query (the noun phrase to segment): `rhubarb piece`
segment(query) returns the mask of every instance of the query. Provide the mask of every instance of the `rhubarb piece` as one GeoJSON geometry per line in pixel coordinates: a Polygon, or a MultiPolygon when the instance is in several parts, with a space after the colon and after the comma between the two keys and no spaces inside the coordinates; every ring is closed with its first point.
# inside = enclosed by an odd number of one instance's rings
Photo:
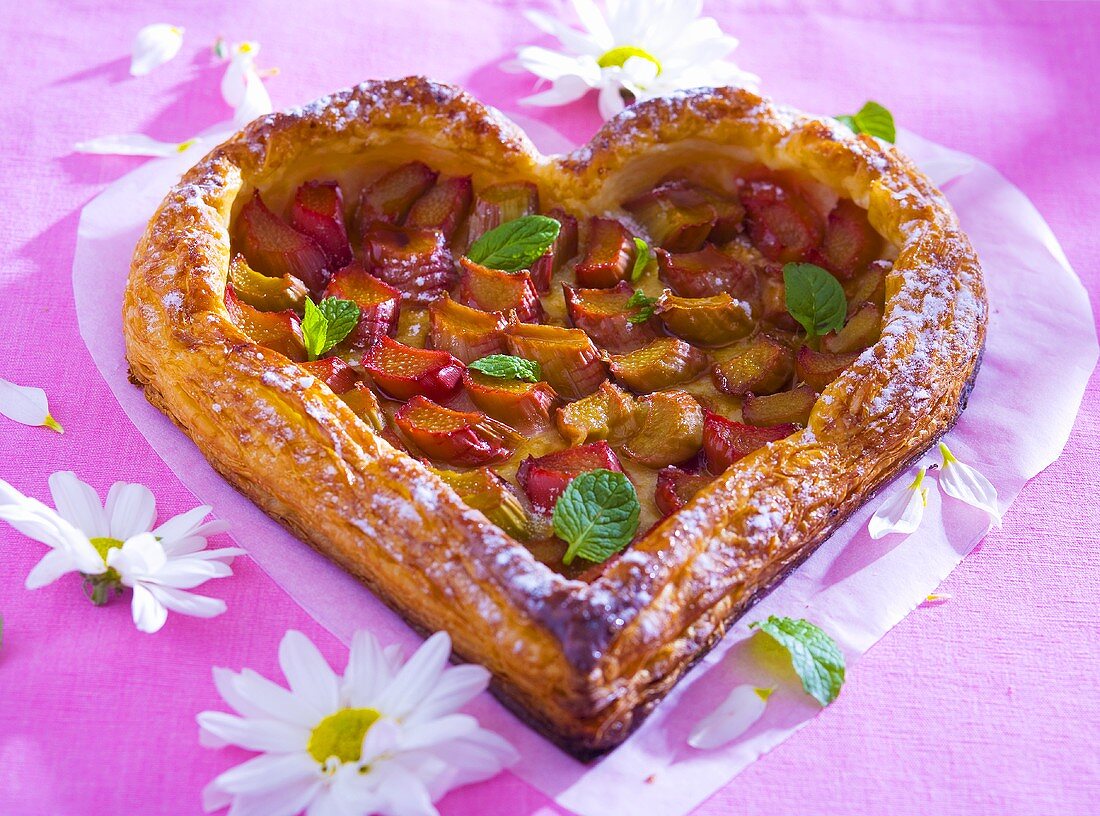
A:
{"type": "Polygon", "coordinates": [[[486,356],[502,353],[507,349],[502,329],[514,321],[514,316],[486,312],[460,304],[445,295],[431,304],[428,309],[430,322],[429,341],[432,348],[449,352],[464,363],[469,363],[486,356]]]}
{"type": "Polygon", "coordinates": [[[297,188],[291,210],[291,223],[294,228],[313,239],[325,254],[328,270],[337,270],[351,263],[353,257],[344,220],[344,208],[342,192],[337,182],[310,181],[297,188]]]}
{"type": "Polygon", "coordinates": [[[745,208],[748,233],[754,245],[769,259],[786,263],[805,260],[821,243],[824,233],[822,220],[800,193],[791,186],[767,181],[758,180],[747,183],[741,193],[741,201],[745,208]]]}
{"type": "Polygon", "coordinates": [[[623,207],[644,225],[654,244],[672,252],[693,252],[701,248],[717,222],[719,213],[702,190],[689,183],[681,181],[669,181],[624,203],[623,207]]]}
{"type": "Polygon", "coordinates": [[[703,428],[703,445],[704,457],[708,470],[713,474],[718,475],[724,472],[730,465],[770,442],[784,438],[797,430],[798,426],[790,423],[780,424],[767,428],[761,428],[728,419],[707,410],[703,428]]]}
{"type": "Polygon", "coordinates": [[[560,228],[558,235],[551,247],[529,270],[533,282],[540,293],[546,293],[549,289],[552,276],[559,271],[566,262],[576,255],[578,247],[578,227],[576,218],[555,207],[547,214],[559,222],[560,228]]]}
{"type": "Polygon", "coordinates": [[[609,289],[582,289],[563,282],[566,306],[571,323],[588,334],[596,345],[613,353],[621,353],[631,351],[647,344],[656,337],[655,320],[640,313],[642,308],[632,303],[634,288],[624,281],[609,289]]]}
{"type": "Polygon", "coordinates": [[[697,252],[672,254],[662,249],[656,250],[660,279],[681,297],[696,298],[709,297],[726,293],[736,299],[751,303],[756,298],[758,289],[757,274],[753,267],[742,260],[709,244],[697,252]]]}
{"type": "Polygon", "coordinates": [[[789,312],[787,308],[785,283],[781,270],[777,270],[761,276],[760,281],[761,285],[760,310],[762,321],[785,331],[796,331],[800,329],[800,325],[789,312]]]}
{"type": "Polygon", "coordinates": [[[464,374],[463,383],[467,394],[476,406],[492,418],[506,422],[521,433],[530,436],[546,430],[550,425],[551,412],[558,401],[557,393],[545,382],[530,382],[489,376],[479,371],[468,368],[464,374]]]}
{"type": "Polygon", "coordinates": [[[865,302],[848,319],[847,323],[840,332],[827,334],[822,340],[822,345],[825,351],[837,354],[860,351],[873,345],[880,338],[883,315],[881,309],[873,303],[865,302]]]}
{"type": "Polygon", "coordinates": [[[353,301],[360,309],[359,322],[345,342],[352,348],[365,349],[384,336],[393,336],[397,331],[401,293],[395,288],[371,275],[356,261],[339,271],[333,276],[325,290],[324,297],[333,297],[353,301]]]}
{"type": "Polygon", "coordinates": [[[404,223],[406,227],[421,228],[434,228],[442,232],[446,240],[450,241],[469,212],[472,196],[472,180],[470,176],[444,177],[437,180],[433,187],[416,200],[410,209],[404,223]]]}
{"type": "Polygon", "coordinates": [[[712,368],[712,379],[716,388],[726,394],[743,395],[751,392],[757,394],[769,394],[778,391],[788,383],[794,370],[794,354],[790,347],[770,336],[762,334],[755,336],[738,347],[733,355],[712,368]]]}
{"type": "Polygon", "coordinates": [[[607,366],[596,347],[582,330],[546,325],[520,323],[506,327],[504,332],[509,353],[539,363],[544,380],[560,395],[567,400],[577,399],[592,393],[607,379],[607,366]]]}
{"type": "Polygon", "coordinates": [[[358,373],[342,358],[336,356],[299,364],[317,379],[324,383],[336,394],[343,394],[351,390],[360,380],[358,373]]]}
{"type": "Polygon", "coordinates": [[[615,472],[623,472],[618,458],[607,443],[601,441],[557,451],[537,458],[528,457],[521,462],[517,472],[517,479],[532,505],[542,512],[551,512],[557,500],[570,482],[580,474],[598,469],[604,469],[615,472]]]}
{"type": "Polygon", "coordinates": [[[485,311],[496,312],[514,311],[517,319],[523,322],[539,322],[543,316],[541,301],[529,274],[525,272],[511,273],[482,266],[463,256],[460,262],[461,268],[456,298],[462,304],[485,311]]]}
{"type": "Polygon", "coordinates": [[[358,381],[348,390],[339,394],[340,397],[359,418],[375,431],[383,435],[389,441],[394,442],[388,427],[385,415],[375,394],[364,382],[358,381]]]}
{"type": "Polygon", "coordinates": [[[228,273],[228,280],[239,300],[262,311],[301,310],[309,290],[302,281],[291,275],[274,278],[262,275],[251,268],[244,256],[238,253],[231,260],[228,273]]]}
{"type": "Polygon", "coordinates": [[[505,223],[525,215],[536,214],[539,210],[539,191],[534,183],[522,181],[491,185],[477,192],[470,217],[468,244],[471,244],[485,233],[505,223]]]}
{"type": "Polygon", "coordinates": [[[765,427],[774,427],[789,424],[806,425],[818,395],[809,385],[802,385],[792,390],[764,396],[749,394],[744,397],[742,407],[742,417],[747,424],[765,427]]]}
{"type": "Polygon", "coordinates": [[[313,294],[323,291],[329,276],[328,264],[324,251],[313,239],[290,226],[265,206],[258,189],[238,213],[235,232],[244,254],[255,270],[270,277],[294,276],[304,282],[313,294]]]}
{"type": "Polygon", "coordinates": [[[684,391],[674,389],[647,395],[639,400],[639,407],[644,413],[639,430],[623,447],[623,452],[634,460],[651,467],[657,468],[686,461],[697,454],[701,448],[703,437],[704,410],[692,395],[684,391]]]}
{"type": "Polygon", "coordinates": [[[843,282],[849,305],[849,314],[852,314],[866,302],[872,303],[883,312],[885,307],[885,283],[886,275],[892,270],[892,261],[880,260],[872,263],[862,272],[857,274],[849,280],[843,282]]]}
{"type": "Polygon", "coordinates": [[[564,439],[571,445],[579,445],[591,440],[609,440],[616,444],[634,434],[637,429],[637,403],[632,395],[612,383],[606,381],[601,383],[598,390],[587,396],[558,409],[555,415],[555,426],[564,439]]]}
{"type": "Polygon", "coordinates": [[[621,223],[614,219],[593,217],[588,222],[585,250],[574,271],[578,285],[587,288],[611,288],[621,281],[629,280],[635,260],[636,248],[633,237],[621,223]]]}
{"type": "Polygon", "coordinates": [[[713,476],[707,473],[694,473],[675,466],[667,466],[658,471],[654,497],[657,508],[666,517],[682,509],[692,498],[713,481],[713,476]]]}
{"type": "Polygon", "coordinates": [[[636,393],[652,392],[689,382],[694,379],[706,369],[710,361],[706,353],[677,338],[662,337],[641,348],[626,354],[612,356],[610,360],[610,370],[615,379],[636,393]]]}
{"type": "Polygon", "coordinates": [[[411,162],[389,171],[364,188],[360,195],[358,217],[361,234],[365,235],[374,224],[381,223],[396,225],[401,224],[415,202],[432,187],[438,174],[422,162],[411,162]]]}
{"type": "Polygon", "coordinates": [[[866,211],[848,199],[840,199],[827,219],[823,242],[812,254],[812,260],[843,280],[849,279],[862,270],[879,256],[883,248],[883,240],[869,223],[866,211]]]}
{"type": "Polygon", "coordinates": [[[295,312],[288,310],[277,312],[261,311],[242,301],[236,297],[231,283],[227,281],[224,300],[227,311],[233,323],[254,342],[281,354],[293,361],[302,362],[307,360],[307,354],[299,317],[295,312]]]}
{"type": "Polygon", "coordinates": [[[454,284],[457,274],[452,256],[442,232],[435,229],[399,228],[376,223],[363,236],[363,258],[368,272],[402,292],[404,302],[416,307],[422,307],[441,296],[454,284]]]}
{"type": "Polygon", "coordinates": [[[474,509],[481,511],[488,521],[496,525],[513,538],[524,541],[530,534],[530,519],[527,510],[510,485],[501,477],[487,468],[481,467],[474,470],[458,471],[432,468],[433,472],[454,490],[465,504],[474,509]]]}
{"type": "Polygon", "coordinates": [[[368,352],[361,363],[377,387],[396,400],[407,400],[418,395],[437,401],[444,401],[455,395],[460,388],[465,365],[446,351],[413,348],[384,335],[368,352]]]}
{"type": "Polygon", "coordinates": [[[710,347],[726,346],[750,333],[753,327],[751,306],[742,301],[736,300],[726,292],[713,296],[701,298],[683,298],[666,291],[657,302],[656,313],[669,331],[673,334],[696,345],[710,347]]]}
{"type": "Polygon", "coordinates": [[[821,391],[838,376],[859,357],[860,352],[833,353],[829,352],[816,351],[807,346],[803,346],[798,352],[796,360],[796,373],[799,380],[811,386],[817,391],[821,391]]]}
{"type": "Polygon", "coordinates": [[[478,412],[457,411],[444,407],[421,395],[416,395],[395,413],[394,422],[408,440],[426,455],[434,460],[461,467],[476,467],[508,458],[522,439],[513,429],[478,412]]]}

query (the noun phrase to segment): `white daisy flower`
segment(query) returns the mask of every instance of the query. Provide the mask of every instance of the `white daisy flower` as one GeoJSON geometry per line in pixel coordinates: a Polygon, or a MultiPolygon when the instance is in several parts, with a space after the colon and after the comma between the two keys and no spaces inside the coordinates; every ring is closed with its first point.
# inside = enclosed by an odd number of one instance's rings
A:
{"type": "Polygon", "coordinates": [[[959,461],[952,453],[946,444],[941,442],[939,446],[944,461],[939,474],[939,481],[946,494],[967,504],[987,512],[998,527],[1001,522],[1001,512],[999,508],[997,490],[987,478],[976,469],[959,461]]]}
{"type": "Polygon", "coordinates": [[[700,17],[702,0],[607,0],[605,16],[592,0],[571,0],[584,30],[578,30],[540,11],[525,11],[525,16],[541,30],[558,38],[562,49],[558,51],[531,45],[518,50],[516,60],[502,66],[509,71],[529,71],[550,84],[551,88],[521,100],[528,105],[555,106],[574,102],[596,88],[599,92],[599,111],[606,120],[614,116],[629,103],[663,95],[682,88],[730,85],[755,88],[760,78],[744,71],[724,58],[738,46],[738,40],[723,33],[714,18],[700,17]]]}
{"type": "Polygon", "coordinates": [[[111,487],[104,507],[94,489],[69,471],[52,474],[49,483],[56,511],[20,492],[0,479],[0,518],[25,535],[51,548],[33,569],[24,583],[28,589],[40,588],[73,571],[84,575],[85,590],[94,604],[102,605],[125,587],[133,589],[132,614],[139,631],[156,632],[165,624],[168,610],[201,617],[212,617],[225,611],[225,602],[187,592],[210,579],[231,576],[230,560],[245,552],[238,548],[206,549],[206,537],[228,529],[224,521],[202,522],[212,509],[204,505],[172,518],[155,528],[156,512],[154,495],[143,485],[118,482],[111,487]]]}
{"type": "Polygon", "coordinates": [[[279,647],[279,661],[290,690],[248,669],[238,673],[216,667],[213,677],[220,694],[237,715],[212,710],[199,713],[200,742],[209,748],[231,745],[262,753],[216,777],[202,793],[206,812],[229,806],[232,816],[291,816],[305,810],[310,816],[432,816],[438,813],[432,804],[453,788],[492,777],[519,757],[510,744],[457,710],[486,689],[490,673],[476,665],[447,666],[451,645],[447,633],[435,633],[403,666],[394,648],[383,649],[366,630],[355,633],[344,675],[336,675],[311,641],[298,631],[288,631],[279,647]]]}
{"type": "Polygon", "coordinates": [[[868,530],[872,539],[879,539],[890,533],[906,535],[911,534],[919,527],[927,502],[928,488],[922,486],[928,468],[921,467],[912,483],[906,487],[896,491],[884,501],[868,522],[868,530]]]}
{"type": "Polygon", "coordinates": [[[764,713],[768,700],[775,689],[741,685],[734,689],[724,702],[695,725],[688,739],[688,744],[694,748],[704,750],[716,748],[726,744],[746,732],[764,713]]]}
{"type": "Polygon", "coordinates": [[[233,123],[236,127],[241,127],[256,118],[272,111],[271,99],[263,83],[262,78],[254,63],[256,55],[260,52],[260,43],[245,41],[236,43],[228,48],[229,62],[221,83],[221,92],[224,100],[234,111],[233,123]]]}
{"type": "Polygon", "coordinates": [[[202,144],[203,139],[199,137],[192,138],[179,143],[159,141],[143,134],[134,134],[108,135],[80,142],[74,145],[74,152],[90,154],[156,157],[164,157],[186,152],[197,145],[202,144]]]}
{"type": "Polygon", "coordinates": [[[63,428],[52,416],[49,410],[47,396],[41,388],[26,386],[21,386],[0,378],[0,413],[12,420],[25,425],[47,427],[59,433],[63,433],[63,428]]]}
{"type": "Polygon", "coordinates": [[[134,76],[143,76],[175,57],[182,47],[184,29],[178,26],[161,23],[146,26],[139,30],[133,43],[130,73],[134,76]]]}

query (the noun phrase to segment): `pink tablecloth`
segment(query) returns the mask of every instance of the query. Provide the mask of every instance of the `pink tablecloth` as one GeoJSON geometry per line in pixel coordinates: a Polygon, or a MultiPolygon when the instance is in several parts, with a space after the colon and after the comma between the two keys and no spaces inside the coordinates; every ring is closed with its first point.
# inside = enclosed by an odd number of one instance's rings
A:
{"type": "MultiPolygon", "coordinates": [[[[0,22],[0,81],[6,104],[0,126],[0,333],[5,351],[0,377],[47,387],[66,436],[1,422],[0,477],[43,499],[49,472],[72,468],[104,492],[114,479],[152,484],[167,514],[195,503],[120,412],[79,339],[69,279],[78,211],[103,185],[134,166],[134,160],[71,156],[71,144],[94,135],[139,130],[164,139],[181,139],[226,116],[216,88],[219,74],[202,48],[219,34],[262,42],[261,64],[284,69],[268,86],[277,105],[295,104],[366,77],[423,73],[462,84],[507,112],[529,87],[528,79],[501,74],[495,66],[515,45],[537,36],[507,2],[339,2],[305,13],[303,3],[280,8],[241,1],[164,4],[155,12],[140,4],[24,3],[0,22]],[[188,28],[182,57],[141,81],[127,76],[129,41],[139,26],[162,19],[188,28]]],[[[1027,487],[1005,522],[947,581],[951,602],[916,612],[860,661],[836,704],[701,807],[697,814],[845,812],[1087,813],[1100,801],[1100,647],[1099,505],[1094,480],[1100,461],[1099,382],[1095,376],[1065,457],[1027,487]]],[[[885,102],[914,131],[992,162],[1025,191],[1045,214],[1090,291],[1100,288],[1095,226],[1100,92],[1095,82],[1100,7],[1084,3],[884,4],[710,3],[725,28],[743,39],[739,62],[762,76],[767,92],[794,105],[826,112],[852,110],[869,97],[885,102]]],[[[5,560],[0,580],[4,641],[0,656],[0,814],[198,813],[201,785],[241,756],[198,748],[193,714],[220,704],[210,678],[210,665],[245,666],[275,674],[277,641],[288,627],[303,629],[334,657],[342,648],[246,558],[212,593],[226,598],[231,612],[210,622],[176,617],[153,638],[134,634],[124,604],[95,611],[81,599],[76,578],[30,594],[21,582],[42,550],[4,528],[0,534],[5,560]]],[[[440,807],[447,814],[549,814],[561,812],[524,784],[508,775],[450,795],[440,807]]],[[[599,124],[591,106],[540,114],[568,135],[583,139],[599,124]]]]}

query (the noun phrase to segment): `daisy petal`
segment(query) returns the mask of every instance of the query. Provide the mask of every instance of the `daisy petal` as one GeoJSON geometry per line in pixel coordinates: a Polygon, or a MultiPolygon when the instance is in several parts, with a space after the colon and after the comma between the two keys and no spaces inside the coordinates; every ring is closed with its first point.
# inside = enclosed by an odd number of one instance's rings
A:
{"type": "Polygon", "coordinates": [[[107,564],[118,571],[124,584],[129,586],[152,577],[167,564],[167,556],[159,543],[151,533],[142,533],[125,540],[121,547],[112,548],[107,555],[107,564]]]}
{"type": "Polygon", "coordinates": [[[209,745],[219,746],[228,744],[259,752],[287,753],[304,750],[308,742],[309,730],[286,723],[271,720],[245,719],[222,712],[206,711],[196,716],[200,729],[200,738],[210,740],[209,745]]]}
{"type": "Polygon", "coordinates": [[[117,482],[109,489],[105,509],[110,530],[110,537],[124,541],[129,538],[150,531],[156,518],[156,505],[154,496],[148,488],[142,485],[117,482]]]}
{"type": "Polygon", "coordinates": [[[342,695],[347,704],[353,707],[368,707],[381,690],[389,683],[393,676],[388,662],[378,641],[367,630],[358,630],[353,637],[348,662],[343,679],[342,695]]]}
{"type": "Polygon", "coordinates": [[[471,716],[462,714],[450,714],[419,725],[406,726],[401,735],[401,745],[403,750],[414,750],[430,748],[438,744],[468,736],[478,729],[477,720],[471,716]]]}
{"type": "Polygon", "coordinates": [[[988,513],[998,527],[1001,522],[1001,514],[997,501],[997,490],[987,478],[975,468],[960,461],[953,455],[945,443],[941,443],[940,447],[944,462],[939,474],[939,482],[946,494],[965,503],[988,513]]]}
{"type": "Polygon", "coordinates": [[[95,490],[89,485],[79,480],[72,471],[64,471],[52,474],[49,479],[49,486],[59,515],[89,538],[109,537],[109,528],[106,515],[95,490]]]}
{"type": "Polygon", "coordinates": [[[160,23],[143,27],[137,34],[133,43],[130,73],[134,76],[142,76],[148,74],[155,68],[169,61],[178,54],[182,45],[184,29],[173,25],[160,23]]]}
{"type": "Polygon", "coordinates": [[[604,51],[608,50],[615,46],[615,39],[602,13],[592,0],[571,0],[574,8],[582,24],[590,33],[593,39],[600,47],[604,51]]]}
{"type": "Polygon", "coordinates": [[[257,118],[271,112],[273,108],[270,97],[257,71],[252,67],[243,75],[244,89],[240,103],[234,110],[233,122],[236,127],[242,127],[257,118]]]}
{"type": "Polygon", "coordinates": [[[63,429],[50,414],[46,392],[40,388],[18,385],[0,378],[0,414],[22,424],[32,426],[46,426],[59,433],[63,433],[63,429]]]}
{"type": "Polygon", "coordinates": [[[113,134],[79,142],[73,147],[76,153],[149,157],[166,157],[185,152],[202,141],[197,138],[175,143],[159,141],[143,134],[113,134]]]}
{"type": "Polygon", "coordinates": [[[405,719],[410,725],[430,720],[456,711],[487,688],[491,674],[481,666],[471,665],[461,665],[446,670],[441,678],[418,707],[405,719]]]}
{"type": "Polygon", "coordinates": [[[580,99],[590,91],[592,87],[580,76],[563,76],[554,81],[550,89],[520,99],[521,104],[533,106],[548,107],[558,106],[570,103],[580,99]]]}
{"type": "Polygon", "coordinates": [[[279,663],[292,691],[322,714],[331,713],[339,707],[339,689],[337,677],[316,646],[301,632],[291,630],[286,633],[279,646],[279,663]]]}
{"type": "Polygon", "coordinates": [[[235,797],[227,816],[292,816],[301,812],[319,793],[324,785],[321,779],[301,780],[285,785],[278,785],[253,794],[243,794],[235,797]]]}
{"type": "Polygon", "coordinates": [[[600,114],[604,120],[610,120],[625,109],[625,103],[621,94],[621,85],[616,81],[606,81],[600,89],[598,107],[600,114]]]}
{"type": "Polygon", "coordinates": [[[71,572],[78,571],[78,567],[68,552],[58,549],[52,549],[32,569],[25,580],[25,587],[29,590],[38,589],[53,582],[63,575],[71,572]]]}
{"type": "Polygon", "coordinates": [[[304,751],[284,754],[265,754],[255,757],[220,774],[215,781],[219,788],[231,794],[245,794],[258,792],[269,788],[272,779],[278,780],[280,784],[292,784],[302,780],[313,780],[319,777],[319,764],[304,751]]]}
{"type": "Polygon", "coordinates": [[[726,744],[745,733],[764,713],[767,699],[772,691],[765,689],[759,689],[749,685],[742,685],[733,689],[729,697],[710,714],[703,718],[692,730],[687,743],[694,748],[704,750],[716,748],[726,744]]]}
{"type": "Polygon", "coordinates": [[[242,714],[252,716],[249,712],[258,708],[261,717],[284,722],[304,728],[312,728],[324,714],[318,711],[288,690],[250,669],[245,669],[233,679],[232,684],[238,698],[247,698],[250,702],[250,711],[239,708],[230,697],[223,695],[227,702],[242,714]]]}
{"type": "Polygon", "coordinates": [[[437,684],[447,663],[451,648],[451,641],[446,632],[437,632],[421,645],[417,651],[400,670],[379,699],[376,708],[399,718],[411,713],[437,684]]]}
{"type": "Polygon", "coordinates": [[[577,30],[539,11],[533,10],[523,11],[524,16],[535,26],[558,39],[565,48],[577,54],[588,54],[596,57],[607,50],[599,44],[592,35],[577,30]]]}
{"type": "Polygon", "coordinates": [[[224,613],[227,607],[223,600],[195,594],[184,590],[150,584],[144,584],[144,588],[148,590],[158,602],[167,609],[177,613],[195,617],[210,618],[224,613]]]}
{"type": "Polygon", "coordinates": [[[135,625],[140,631],[152,634],[160,630],[166,622],[167,616],[167,609],[143,586],[136,584],[133,588],[132,607],[132,614],[135,625]]]}
{"type": "Polygon", "coordinates": [[[463,738],[432,748],[432,754],[441,760],[450,764],[455,771],[450,780],[451,787],[474,783],[487,779],[519,761],[520,755],[513,746],[500,736],[480,727],[477,731],[463,738]]]}
{"type": "Polygon", "coordinates": [[[921,487],[927,469],[921,468],[913,482],[905,488],[897,490],[884,501],[874,514],[868,523],[868,531],[872,539],[880,539],[891,533],[909,535],[917,529],[922,519],[927,500],[927,488],[921,487]]]}
{"type": "Polygon", "coordinates": [[[160,539],[165,546],[170,542],[189,537],[195,534],[204,519],[213,509],[208,505],[203,505],[173,517],[157,527],[152,531],[155,536],[160,539]]]}

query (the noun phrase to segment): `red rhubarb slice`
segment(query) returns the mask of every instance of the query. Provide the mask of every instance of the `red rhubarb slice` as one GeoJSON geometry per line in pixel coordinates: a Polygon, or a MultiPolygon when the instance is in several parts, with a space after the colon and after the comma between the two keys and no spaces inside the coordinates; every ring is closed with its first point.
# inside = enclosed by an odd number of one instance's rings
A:
{"type": "Polygon", "coordinates": [[[578,445],[591,440],[610,440],[613,444],[617,444],[634,434],[638,429],[637,413],[637,403],[632,394],[605,380],[594,393],[559,408],[555,415],[555,426],[564,439],[571,445],[578,445]]]}
{"type": "Polygon", "coordinates": [[[710,361],[706,353],[677,338],[662,337],[641,348],[626,354],[611,356],[610,370],[613,377],[635,393],[644,393],[656,391],[689,382],[705,371],[710,361]]]}
{"type": "Polygon", "coordinates": [[[816,351],[804,345],[799,351],[796,358],[796,373],[799,380],[808,384],[818,391],[822,391],[829,384],[843,373],[859,356],[860,352],[833,353],[825,351],[816,351]]]}
{"type": "Polygon", "coordinates": [[[697,473],[674,466],[663,467],[658,473],[654,497],[657,508],[666,517],[680,510],[705,487],[712,482],[714,477],[707,473],[697,473]]]}
{"type": "Polygon", "coordinates": [[[422,307],[441,296],[451,287],[458,276],[452,256],[442,232],[435,229],[399,228],[376,223],[365,233],[363,241],[363,256],[368,272],[401,292],[405,302],[414,307],[422,307]]]}
{"type": "Polygon", "coordinates": [[[801,385],[794,389],[760,397],[750,393],[744,397],[742,405],[742,417],[747,424],[763,427],[773,427],[787,424],[806,425],[818,395],[810,385],[801,385]]]}
{"type": "Polygon", "coordinates": [[[506,346],[502,329],[514,321],[514,316],[487,312],[460,304],[446,295],[429,305],[429,343],[432,348],[446,351],[466,363],[494,354],[504,353],[506,346]]]}
{"type": "Polygon", "coordinates": [[[352,253],[344,220],[344,206],[342,192],[337,182],[309,181],[297,189],[291,209],[291,223],[294,228],[313,239],[325,254],[328,268],[332,270],[340,269],[352,261],[352,253]]]}
{"type": "Polygon", "coordinates": [[[294,276],[303,281],[314,294],[321,292],[326,284],[329,272],[327,259],[323,250],[313,239],[290,226],[266,206],[258,189],[240,211],[236,220],[236,235],[244,254],[252,266],[261,273],[270,277],[294,276]]]}
{"type": "Polygon", "coordinates": [[[558,236],[547,251],[529,270],[532,280],[540,293],[546,293],[549,289],[552,276],[560,270],[563,265],[577,254],[578,246],[578,227],[576,218],[555,207],[547,214],[558,221],[560,225],[558,236]]]}
{"type": "Polygon", "coordinates": [[[472,196],[472,181],[470,175],[459,177],[446,177],[438,179],[432,188],[416,200],[409,211],[404,223],[407,227],[438,229],[449,242],[459,227],[466,218],[470,208],[472,196]]]}
{"type": "Polygon", "coordinates": [[[530,521],[527,510],[513,488],[501,477],[486,467],[481,467],[473,470],[461,471],[433,469],[436,474],[456,492],[466,505],[483,513],[488,520],[518,540],[525,540],[530,534],[530,521]]]}
{"type": "Polygon", "coordinates": [[[638,432],[623,445],[623,452],[632,459],[650,467],[656,468],[684,462],[697,454],[702,446],[703,436],[704,410],[693,396],[682,390],[671,389],[642,397],[639,401],[639,408],[643,416],[638,432]]]}
{"type": "Polygon", "coordinates": [[[299,318],[295,312],[288,310],[277,312],[261,311],[238,299],[231,284],[227,282],[224,299],[227,311],[233,323],[254,342],[279,353],[294,361],[301,362],[307,360],[307,355],[299,318]]]}
{"type": "Polygon", "coordinates": [[[455,395],[460,388],[465,365],[446,351],[413,348],[385,336],[371,348],[363,359],[362,365],[377,387],[396,400],[407,400],[419,394],[436,401],[444,401],[455,395]]]}
{"type": "Polygon", "coordinates": [[[798,426],[794,424],[782,424],[765,428],[748,425],[728,419],[707,410],[703,426],[703,448],[705,461],[710,472],[717,475],[725,471],[730,465],[770,442],[784,438],[797,430],[798,426]]]}
{"type": "Polygon", "coordinates": [[[574,269],[578,286],[589,288],[611,288],[621,281],[628,281],[632,272],[636,253],[636,249],[632,235],[618,220],[594,217],[588,221],[584,252],[574,269]]]}
{"type": "Polygon", "coordinates": [[[821,342],[825,351],[836,353],[860,351],[873,345],[881,336],[882,310],[873,303],[866,302],[856,309],[840,332],[827,334],[821,342]]]}
{"type": "Polygon", "coordinates": [[[242,254],[238,253],[231,260],[228,272],[228,279],[238,299],[262,311],[281,311],[289,309],[300,311],[309,292],[305,285],[298,278],[288,275],[276,278],[268,277],[253,270],[242,254]]]}
{"type": "Polygon", "coordinates": [[[435,182],[437,173],[421,162],[411,162],[389,171],[364,188],[360,195],[358,216],[361,234],[365,234],[374,223],[401,224],[413,205],[435,182]]]}
{"type": "Polygon", "coordinates": [[[622,473],[622,468],[618,458],[607,443],[601,441],[557,451],[537,458],[527,457],[520,465],[517,472],[517,480],[533,506],[544,512],[551,512],[557,500],[566,487],[577,475],[600,468],[622,473]]]}
{"type": "Polygon", "coordinates": [[[840,199],[827,219],[823,242],[811,255],[811,259],[842,280],[849,279],[864,269],[882,253],[883,240],[869,223],[866,211],[848,199],[840,199]]]}
{"type": "Polygon", "coordinates": [[[704,193],[693,185],[682,181],[669,181],[624,203],[623,207],[640,221],[646,228],[655,246],[660,246],[671,252],[692,252],[701,248],[717,222],[718,214],[704,193]]]}
{"type": "Polygon", "coordinates": [[[299,364],[316,378],[327,385],[336,394],[341,395],[351,390],[360,380],[359,374],[342,358],[336,356],[299,364]]]}
{"type": "Polygon", "coordinates": [[[706,347],[722,347],[748,335],[753,328],[751,307],[742,301],[737,300],[727,293],[701,298],[685,298],[674,295],[666,290],[657,303],[656,312],[660,319],[671,333],[693,344],[706,347]]]}
{"type": "Polygon", "coordinates": [[[812,251],[820,245],[824,232],[822,220],[805,199],[792,186],[757,180],[746,184],[741,193],[741,201],[745,208],[748,233],[754,245],[769,259],[784,262],[805,260],[812,251]]]}
{"type": "Polygon", "coordinates": [[[589,289],[577,288],[563,282],[566,306],[572,324],[587,333],[596,345],[613,353],[621,353],[633,350],[645,345],[656,337],[656,321],[651,317],[636,323],[642,307],[628,305],[634,295],[634,288],[624,281],[609,289],[589,289]]]}
{"type": "Polygon", "coordinates": [[[557,326],[522,323],[508,326],[504,331],[509,353],[539,363],[543,378],[559,395],[568,400],[577,399],[592,393],[607,379],[607,366],[598,350],[582,330],[562,328],[557,326]]]}
{"type": "Polygon", "coordinates": [[[537,186],[530,182],[519,181],[496,184],[486,187],[476,193],[472,210],[469,220],[468,241],[470,245],[485,233],[507,222],[539,211],[539,192],[537,186]]]}
{"type": "Polygon", "coordinates": [[[442,406],[423,396],[415,396],[395,413],[394,422],[408,440],[433,460],[464,467],[476,467],[508,458],[522,438],[513,429],[478,412],[457,411],[442,406]]]}
{"type": "Polygon", "coordinates": [[[709,244],[697,252],[673,254],[661,249],[656,250],[660,279],[671,288],[676,295],[689,298],[711,297],[725,293],[736,299],[751,303],[755,300],[758,288],[757,271],[742,260],[709,244]]]}
{"type": "Polygon", "coordinates": [[[485,311],[496,312],[514,311],[517,319],[524,322],[539,322],[543,316],[541,301],[529,274],[525,272],[511,273],[484,267],[463,256],[460,262],[461,268],[456,298],[462,304],[485,311]]]}
{"type": "Polygon", "coordinates": [[[467,394],[476,406],[490,417],[505,422],[525,435],[534,435],[547,429],[550,425],[551,412],[558,402],[557,394],[546,382],[535,383],[489,376],[473,369],[467,369],[464,375],[463,382],[467,394]]]}
{"type": "Polygon", "coordinates": [[[361,349],[366,348],[385,335],[393,336],[397,330],[401,294],[397,289],[369,274],[357,261],[340,270],[333,276],[325,290],[324,297],[335,297],[353,301],[360,309],[360,317],[357,327],[348,337],[347,344],[353,348],[361,349]]]}
{"type": "Polygon", "coordinates": [[[787,345],[768,335],[761,334],[739,344],[732,355],[714,366],[711,373],[715,387],[725,393],[738,396],[752,392],[756,394],[769,394],[778,391],[788,383],[794,370],[794,352],[787,345]]]}

